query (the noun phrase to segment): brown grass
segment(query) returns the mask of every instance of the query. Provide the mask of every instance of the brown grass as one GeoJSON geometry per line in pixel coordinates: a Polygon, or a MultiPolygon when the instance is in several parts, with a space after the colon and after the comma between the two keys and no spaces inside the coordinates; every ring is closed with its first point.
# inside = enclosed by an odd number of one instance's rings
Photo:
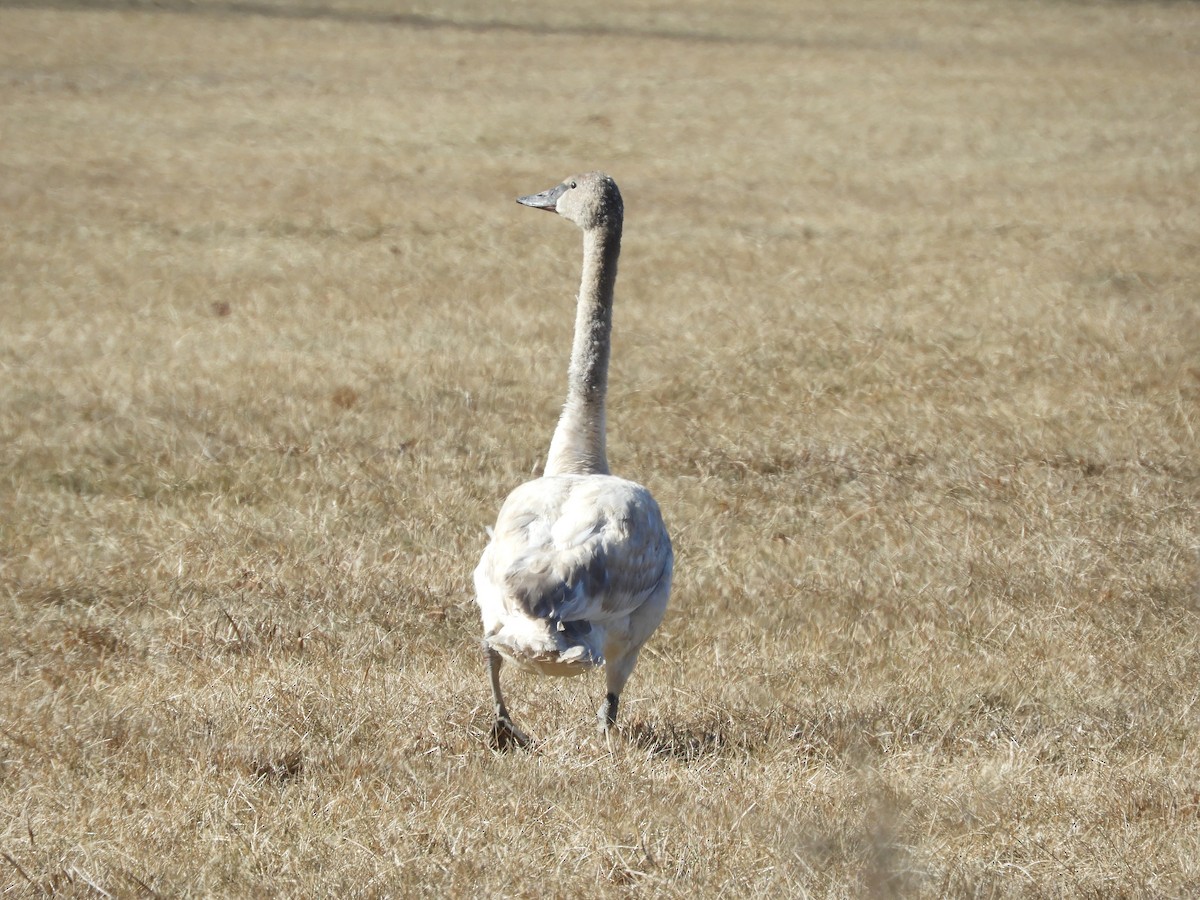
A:
{"type": "Polygon", "coordinates": [[[277,2],[33,3],[0,8],[0,889],[27,896],[1190,896],[1200,892],[1200,206],[1200,13],[1194,4],[927,2],[688,4],[277,2]],[[615,331],[610,457],[617,471],[650,484],[670,520],[679,558],[673,607],[628,687],[622,739],[609,748],[591,732],[600,683],[511,677],[513,715],[541,741],[536,753],[499,756],[483,746],[489,706],[468,579],[502,496],[539,466],[562,394],[579,246],[571,227],[517,208],[512,198],[593,166],[617,176],[629,210],[615,331]]]}

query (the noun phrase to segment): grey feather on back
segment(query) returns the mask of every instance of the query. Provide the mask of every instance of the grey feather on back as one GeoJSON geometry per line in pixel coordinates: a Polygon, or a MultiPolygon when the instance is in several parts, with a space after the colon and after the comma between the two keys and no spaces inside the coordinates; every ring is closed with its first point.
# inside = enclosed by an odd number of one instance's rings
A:
{"type": "Polygon", "coordinates": [[[603,595],[609,585],[607,554],[595,539],[580,546],[558,551],[552,548],[539,548],[514,561],[505,574],[504,580],[511,593],[527,614],[544,619],[560,621],[572,621],[584,617],[592,600],[603,595]]]}

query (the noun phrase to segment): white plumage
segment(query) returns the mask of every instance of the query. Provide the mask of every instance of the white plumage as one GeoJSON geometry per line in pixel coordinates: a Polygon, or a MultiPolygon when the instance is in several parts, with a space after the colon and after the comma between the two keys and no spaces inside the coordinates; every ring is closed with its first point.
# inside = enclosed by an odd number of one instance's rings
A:
{"type": "Polygon", "coordinates": [[[503,504],[491,539],[474,574],[496,714],[491,733],[491,744],[502,749],[527,745],[529,738],[513,725],[502,696],[499,675],[502,659],[547,675],[576,675],[604,665],[607,693],[599,714],[603,729],[615,724],[620,693],[635,665],[640,649],[662,620],[670,593],[673,559],[671,543],[657,505],[645,486],[609,475],[605,449],[605,405],[612,301],[624,208],[615,182],[605,174],[593,173],[571,178],[551,190],[518,200],[525,205],[555,211],[584,229],[584,259],[566,401],[551,444],[545,476],[515,488],[503,504]]]}

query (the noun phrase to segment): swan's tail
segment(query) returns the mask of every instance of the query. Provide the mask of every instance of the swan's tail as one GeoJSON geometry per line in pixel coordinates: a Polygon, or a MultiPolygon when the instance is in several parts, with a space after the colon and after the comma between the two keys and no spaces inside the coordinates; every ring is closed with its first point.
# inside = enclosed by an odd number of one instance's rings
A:
{"type": "Polygon", "coordinates": [[[565,676],[579,674],[604,664],[602,630],[582,621],[567,621],[519,616],[508,617],[497,631],[485,637],[485,642],[515,664],[544,674],[565,676]]]}

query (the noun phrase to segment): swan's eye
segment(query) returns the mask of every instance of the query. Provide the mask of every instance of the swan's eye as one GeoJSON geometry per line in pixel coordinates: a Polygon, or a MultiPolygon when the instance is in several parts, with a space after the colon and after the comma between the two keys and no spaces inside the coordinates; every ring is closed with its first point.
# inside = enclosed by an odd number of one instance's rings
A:
{"type": "Polygon", "coordinates": [[[570,189],[574,189],[577,187],[577,183],[575,181],[571,181],[569,185],[570,189]]]}

